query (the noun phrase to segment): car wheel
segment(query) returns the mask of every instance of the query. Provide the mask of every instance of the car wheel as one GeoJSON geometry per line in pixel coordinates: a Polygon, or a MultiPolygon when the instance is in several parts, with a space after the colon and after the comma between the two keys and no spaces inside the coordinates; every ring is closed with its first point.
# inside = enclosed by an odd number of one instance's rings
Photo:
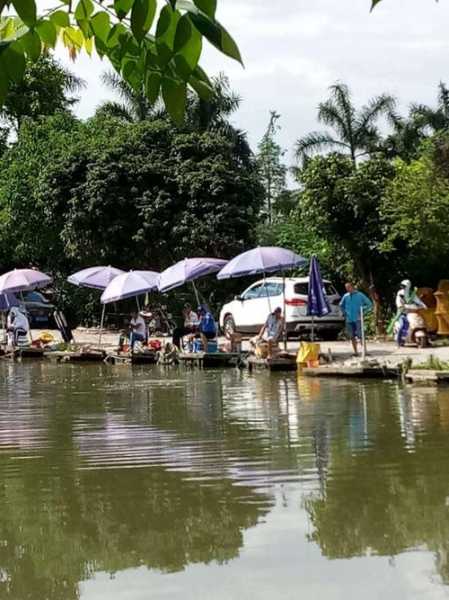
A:
{"type": "Polygon", "coordinates": [[[223,325],[223,329],[225,336],[229,336],[234,334],[236,333],[236,329],[235,322],[232,315],[226,315],[224,319],[223,325]]]}

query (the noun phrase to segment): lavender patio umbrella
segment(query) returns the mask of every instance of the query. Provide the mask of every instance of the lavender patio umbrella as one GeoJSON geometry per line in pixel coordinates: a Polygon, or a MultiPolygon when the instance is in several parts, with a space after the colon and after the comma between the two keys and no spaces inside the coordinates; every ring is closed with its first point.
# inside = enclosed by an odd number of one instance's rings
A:
{"type": "Polygon", "coordinates": [[[278,247],[258,247],[241,254],[230,260],[222,270],[217,275],[217,279],[225,279],[262,274],[272,273],[278,271],[282,271],[303,266],[307,263],[306,259],[289,250],[278,247]]]}
{"type": "MultiPolygon", "coordinates": [[[[225,279],[262,274],[265,276],[266,274],[301,267],[307,264],[307,260],[290,250],[279,247],[258,247],[241,254],[232,259],[217,275],[217,279],[225,279]]],[[[285,282],[284,280],[283,293],[284,317],[285,315],[285,282]]],[[[284,347],[287,348],[286,330],[284,326],[284,347]]],[[[267,291],[267,300],[270,313],[272,309],[269,296],[267,291]]]]}
{"type": "Polygon", "coordinates": [[[197,300],[199,302],[197,291],[194,282],[197,279],[219,271],[226,265],[227,261],[222,259],[208,258],[203,257],[199,258],[187,258],[173,265],[162,272],[159,279],[158,288],[160,292],[165,293],[188,282],[192,282],[197,300]]]}
{"type": "MultiPolygon", "coordinates": [[[[92,288],[90,289],[104,290],[111,282],[114,278],[124,273],[123,270],[109,266],[96,266],[87,268],[70,275],[67,279],[68,282],[79,287],[92,288]]],[[[100,345],[102,336],[105,314],[105,305],[103,305],[101,317],[98,345],[99,343],[100,345]]]]}
{"type": "Polygon", "coordinates": [[[87,268],[70,275],[67,279],[68,282],[80,287],[92,288],[93,289],[104,290],[115,277],[124,273],[123,270],[109,266],[95,266],[93,267],[87,268]]]}
{"type": "Polygon", "coordinates": [[[312,342],[314,339],[314,317],[322,317],[328,315],[331,311],[326,295],[324,286],[321,275],[319,263],[315,255],[313,256],[310,263],[308,290],[308,296],[307,315],[312,317],[312,342]]]}
{"type": "Polygon", "coordinates": [[[152,271],[128,271],[114,278],[104,291],[101,297],[102,304],[107,304],[144,294],[158,288],[159,273],[152,271]]]}
{"type": "Polygon", "coordinates": [[[41,288],[46,286],[52,282],[52,278],[44,273],[33,269],[15,269],[0,276],[0,293],[12,293],[24,291],[29,291],[37,288],[41,288]]]}

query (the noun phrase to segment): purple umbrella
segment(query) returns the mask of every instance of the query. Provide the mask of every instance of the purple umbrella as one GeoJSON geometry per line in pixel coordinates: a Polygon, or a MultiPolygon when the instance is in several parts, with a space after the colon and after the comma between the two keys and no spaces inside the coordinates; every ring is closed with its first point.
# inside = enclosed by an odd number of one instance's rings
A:
{"type": "Polygon", "coordinates": [[[87,268],[70,275],[67,279],[67,281],[77,286],[95,289],[104,290],[115,277],[124,273],[123,270],[109,266],[97,266],[93,267],[87,268]]]}
{"type": "MultiPolygon", "coordinates": [[[[79,287],[92,288],[90,289],[104,290],[111,282],[114,278],[124,273],[123,270],[109,266],[96,266],[87,268],[70,275],[67,279],[68,282],[79,287]]],[[[105,305],[103,307],[101,316],[99,338],[98,343],[101,343],[105,313],[105,305]]]]}
{"type": "Polygon", "coordinates": [[[283,248],[275,247],[258,247],[241,254],[232,259],[217,275],[217,279],[226,279],[254,275],[271,273],[304,266],[307,262],[307,260],[291,251],[283,248]]]}
{"type": "Polygon", "coordinates": [[[219,271],[226,265],[227,261],[222,259],[208,258],[189,258],[181,261],[168,268],[160,274],[158,287],[159,291],[163,293],[167,292],[188,282],[192,282],[197,279],[219,271]]]}
{"type": "Polygon", "coordinates": [[[106,304],[133,297],[143,294],[153,290],[157,289],[158,285],[159,273],[152,271],[129,271],[114,278],[104,291],[101,297],[102,304],[106,304]]]}
{"type": "Polygon", "coordinates": [[[312,317],[312,342],[314,339],[314,317],[322,317],[328,315],[331,311],[326,295],[324,285],[321,276],[320,267],[317,258],[313,256],[310,263],[308,290],[308,297],[307,314],[312,317]]]}
{"type": "Polygon", "coordinates": [[[0,276],[0,293],[12,293],[24,291],[28,291],[46,286],[52,282],[52,278],[45,274],[37,270],[31,269],[15,269],[0,276]]]}

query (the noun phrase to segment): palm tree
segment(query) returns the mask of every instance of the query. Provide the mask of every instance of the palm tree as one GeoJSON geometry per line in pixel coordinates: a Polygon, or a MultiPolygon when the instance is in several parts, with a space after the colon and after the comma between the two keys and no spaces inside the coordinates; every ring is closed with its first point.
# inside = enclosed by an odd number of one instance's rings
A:
{"type": "Polygon", "coordinates": [[[96,115],[103,114],[113,116],[131,122],[137,122],[161,116],[162,112],[159,108],[159,104],[152,105],[149,101],[143,90],[138,92],[118,74],[112,71],[109,71],[102,74],[101,78],[104,85],[119,95],[121,101],[108,101],[97,107],[96,115]]]}
{"type": "Polygon", "coordinates": [[[0,119],[18,131],[24,119],[36,120],[40,117],[52,115],[58,112],[69,112],[78,101],[78,97],[72,96],[85,87],[85,82],[52,57],[49,53],[44,53],[36,62],[27,64],[23,80],[18,83],[12,83],[0,111],[0,119]]]}
{"type": "Polygon", "coordinates": [[[434,132],[445,130],[449,128],[449,90],[443,82],[440,82],[438,88],[438,103],[435,109],[426,105],[418,104],[412,105],[410,112],[410,116],[413,117],[422,129],[429,128],[434,132]]]}
{"type": "Polygon", "coordinates": [[[383,94],[372,99],[358,112],[353,104],[350,91],[347,85],[339,82],[329,87],[331,94],[330,98],[324,102],[319,104],[318,115],[318,120],[333,129],[335,133],[325,132],[313,132],[298,140],[296,146],[296,156],[298,160],[307,160],[311,154],[317,153],[327,150],[339,150],[348,154],[355,163],[358,157],[372,153],[378,148],[382,137],[375,123],[380,116],[388,116],[393,112],[395,105],[395,99],[389,95],[383,94]]]}

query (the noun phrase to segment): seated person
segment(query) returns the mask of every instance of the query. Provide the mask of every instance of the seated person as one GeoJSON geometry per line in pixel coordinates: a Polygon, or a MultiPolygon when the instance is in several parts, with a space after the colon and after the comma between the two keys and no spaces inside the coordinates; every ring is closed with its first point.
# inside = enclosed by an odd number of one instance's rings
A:
{"type": "Polygon", "coordinates": [[[19,338],[25,336],[27,339],[30,329],[29,322],[27,316],[17,307],[12,307],[8,314],[6,328],[7,326],[8,341],[8,345],[14,347],[18,346],[19,338]]]}
{"type": "Polygon", "coordinates": [[[198,332],[191,337],[191,339],[195,338],[200,338],[204,352],[207,352],[208,346],[208,341],[216,339],[217,335],[217,326],[214,318],[207,305],[203,304],[198,307],[199,323],[198,328],[198,332]]]}
{"type": "Polygon", "coordinates": [[[146,325],[145,321],[141,315],[140,316],[136,310],[131,313],[131,320],[129,325],[130,333],[130,349],[132,353],[135,344],[137,341],[141,342],[145,342],[147,338],[147,334],[146,325]]]}
{"type": "Polygon", "coordinates": [[[173,344],[179,349],[181,349],[181,341],[182,337],[186,335],[195,333],[198,328],[199,320],[198,316],[192,309],[191,304],[185,303],[183,310],[183,319],[184,317],[183,327],[178,327],[174,330],[173,335],[173,344]]]}
{"type": "Polygon", "coordinates": [[[271,313],[270,313],[265,323],[262,327],[256,339],[258,341],[265,341],[268,345],[268,354],[267,358],[272,358],[273,354],[273,348],[278,345],[278,343],[281,338],[284,328],[284,319],[282,315],[282,309],[278,307],[271,313]]]}

